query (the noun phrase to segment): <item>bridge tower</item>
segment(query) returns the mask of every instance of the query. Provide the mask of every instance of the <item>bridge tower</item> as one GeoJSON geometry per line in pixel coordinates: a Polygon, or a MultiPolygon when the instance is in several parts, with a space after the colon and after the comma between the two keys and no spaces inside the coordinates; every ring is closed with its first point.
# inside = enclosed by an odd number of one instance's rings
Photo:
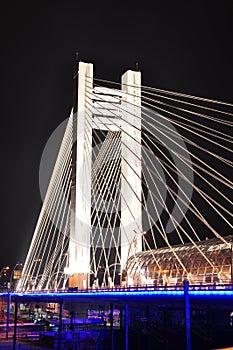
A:
{"type": "MultiPolygon", "coordinates": [[[[136,251],[142,251],[142,240],[141,236],[142,228],[141,181],[141,72],[129,70],[122,76],[121,85],[121,90],[93,86],[93,64],[89,63],[79,62],[78,71],[77,107],[74,105],[74,124],[76,141],[74,147],[75,158],[73,165],[74,180],[71,189],[71,218],[69,248],[69,262],[66,271],[69,275],[69,287],[85,288],[90,285],[90,271],[98,270],[98,266],[94,266],[96,258],[92,256],[93,264],[91,264],[91,250],[103,256],[102,263],[107,275],[109,274],[109,267],[112,254],[119,257],[118,262],[118,272],[122,271],[131,252],[132,241],[136,251]],[[112,204],[109,210],[114,211],[115,220],[107,220],[114,222],[102,223],[104,227],[101,227],[100,221],[105,221],[99,218],[97,233],[93,239],[93,232],[96,227],[93,218],[93,211],[96,211],[97,197],[101,189],[96,190],[97,177],[103,172],[103,165],[98,164],[98,159],[105,148],[107,142],[112,149],[105,163],[114,161],[114,157],[118,158],[121,173],[118,182],[118,206],[112,204]],[[93,129],[98,130],[105,133],[106,137],[95,160],[93,160],[93,129]],[[100,253],[95,245],[101,242],[100,253]],[[105,254],[108,249],[108,258],[105,254]],[[120,223],[117,228],[116,222],[120,223]]],[[[110,170],[104,173],[105,183],[110,181],[113,175],[117,178],[117,174],[110,170]]],[[[107,209],[107,198],[101,197],[103,211],[107,209]]],[[[116,264],[111,269],[116,269],[116,264]]]]}

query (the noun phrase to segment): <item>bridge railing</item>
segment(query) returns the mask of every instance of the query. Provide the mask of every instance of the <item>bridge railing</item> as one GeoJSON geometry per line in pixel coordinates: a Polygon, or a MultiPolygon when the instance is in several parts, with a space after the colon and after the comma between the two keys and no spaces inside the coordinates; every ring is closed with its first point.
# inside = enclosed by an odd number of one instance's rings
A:
{"type": "MultiPolygon", "coordinates": [[[[67,294],[72,293],[78,293],[82,294],[85,293],[89,293],[94,294],[92,293],[115,292],[120,292],[124,293],[138,291],[138,292],[143,291],[184,291],[184,287],[183,283],[178,285],[165,285],[167,286],[162,285],[150,286],[152,285],[146,286],[148,285],[142,286],[126,286],[128,287],[115,286],[110,288],[106,287],[101,287],[93,289],[89,288],[85,289],[71,288],[59,290],[39,290],[41,291],[34,290],[30,290],[18,293],[29,294],[47,293],[52,294],[59,294],[63,293],[67,294]]],[[[189,284],[189,291],[199,291],[203,290],[207,291],[222,290],[233,290],[233,284],[227,284],[220,283],[216,284],[189,284]]],[[[7,291],[0,293],[3,294],[8,293],[7,291]]],[[[11,292],[12,293],[16,293],[18,292],[11,292]]]]}

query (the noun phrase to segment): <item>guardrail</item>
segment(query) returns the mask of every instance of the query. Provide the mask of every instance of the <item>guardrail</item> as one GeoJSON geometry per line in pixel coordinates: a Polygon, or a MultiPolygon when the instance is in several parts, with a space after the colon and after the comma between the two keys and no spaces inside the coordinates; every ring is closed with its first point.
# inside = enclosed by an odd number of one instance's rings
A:
{"type": "MultiPolygon", "coordinates": [[[[14,296],[26,294],[72,294],[76,293],[81,294],[86,293],[84,294],[91,293],[89,294],[98,293],[109,292],[113,293],[116,292],[120,292],[124,293],[138,291],[136,292],[145,291],[184,291],[184,285],[158,285],[154,286],[148,285],[150,286],[144,285],[146,286],[133,286],[123,287],[115,286],[111,288],[101,287],[95,289],[89,288],[85,289],[71,288],[59,290],[44,290],[36,291],[38,290],[18,291],[6,291],[0,292],[0,295],[6,295],[10,293],[14,296]]],[[[220,283],[216,284],[200,284],[196,285],[189,284],[189,291],[215,291],[226,290],[233,291],[233,284],[223,284],[220,283]]]]}

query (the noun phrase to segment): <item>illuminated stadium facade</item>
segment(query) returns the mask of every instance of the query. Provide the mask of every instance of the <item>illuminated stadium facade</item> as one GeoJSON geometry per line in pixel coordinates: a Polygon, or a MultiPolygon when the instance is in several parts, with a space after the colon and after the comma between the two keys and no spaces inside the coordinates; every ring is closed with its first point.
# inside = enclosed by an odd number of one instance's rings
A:
{"type": "Polygon", "coordinates": [[[190,284],[232,283],[232,242],[233,236],[231,235],[224,238],[226,242],[216,238],[199,242],[195,244],[189,243],[173,246],[172,250],[168,248],[162,248],[140,252],[130,257],[127,263],[127,279],[128,285],[178,285],[183,284],[184,279],[188,279],[190,284]]]}

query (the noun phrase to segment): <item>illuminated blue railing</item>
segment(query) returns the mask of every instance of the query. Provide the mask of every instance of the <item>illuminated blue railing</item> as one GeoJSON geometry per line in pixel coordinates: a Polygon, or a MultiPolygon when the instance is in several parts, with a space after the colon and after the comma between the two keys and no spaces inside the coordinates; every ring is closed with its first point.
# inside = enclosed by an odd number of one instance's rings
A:
{"type": "MultiPolygon", "coordinates": [[[[81,297],[99,297],[103,296],[110,297],[134,297],[132,296],[142,297],[149,296],[147,297],[158,296],[184,296],[184,286],[180,285],[178,286],[144,286],[121,288],[101,288],[97,289],[73,290],[45,291],[45,290],[38,292],[39,291],[16,292],[7,292],[7,291],[0,293],[0,296],[5,296],[10,293],[13,297],[38,297],[36,296],[45,297],[81,297]]],[[[215,284],[213,285],[189,285],[188,294],[189,292],[190,297],[201,296],[233,296],[233,285],[225,284],[215,284]]]]}

